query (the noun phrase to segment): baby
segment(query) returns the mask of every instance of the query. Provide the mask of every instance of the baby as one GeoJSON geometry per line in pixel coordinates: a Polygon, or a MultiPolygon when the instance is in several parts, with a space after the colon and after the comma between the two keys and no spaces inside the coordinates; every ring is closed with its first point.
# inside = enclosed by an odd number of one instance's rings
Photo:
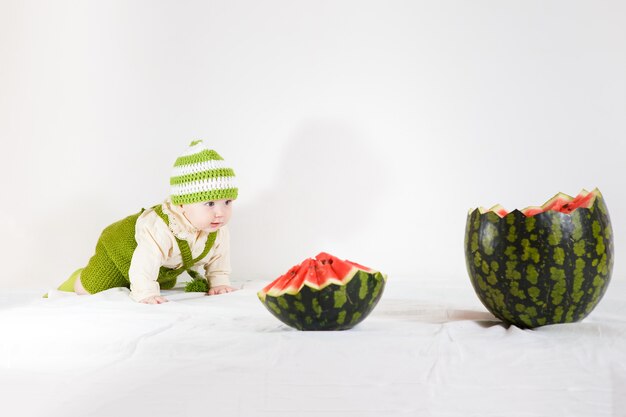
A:
{"type": "Polygon", "coordinates": [[[207,148],[202,141],[193,141],[187,151],[176,160],[170,183],[170,196],[163,203],[125,218],[105,228],[97,243],[95,253],[85,267],[76,271],[58,289],[62,291],[73,291],[79,294],[91,294],[117,287],[130,288],[130,297],[137,302],[151,304],[160,304],[168,301],[160,293],[160,289],[170,289],[175,285],[178,275],[186,271],[196,280],[208,280],[208,295],[227,293],[233,291],[229,281],[230,270],[229,233],[226,225],[230,220],[233,200],[237,199],[238,191],[234,184],[235,174],[218,153],[207,148]]]}

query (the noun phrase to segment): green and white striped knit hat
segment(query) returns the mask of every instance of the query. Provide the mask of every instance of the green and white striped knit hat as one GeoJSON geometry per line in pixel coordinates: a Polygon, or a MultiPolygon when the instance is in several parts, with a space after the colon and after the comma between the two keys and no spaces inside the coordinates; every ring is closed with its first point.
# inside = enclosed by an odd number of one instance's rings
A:
{"type": "Polygon", "coordinates": [[[191,141],[188,150],[176,160],[170,180],[171,189],[170,190],[172,204],[188,204],[213,200],[226,199],[236,199],[238,195],[238,188],[234,185],[235,174],[232,168],[228,166],[220,155],[215,151],[207,148],[201,140],[191,141]]]}

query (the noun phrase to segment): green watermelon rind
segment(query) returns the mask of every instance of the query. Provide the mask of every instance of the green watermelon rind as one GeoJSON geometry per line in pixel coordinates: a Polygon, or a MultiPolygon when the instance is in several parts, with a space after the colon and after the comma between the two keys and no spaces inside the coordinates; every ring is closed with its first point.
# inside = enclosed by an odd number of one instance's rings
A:
{"type": "Polygon", "coordinates": [[[518,209],[501,218],[494,212],[482,213],[477,209],[469,213],[466,226],[465,243],[466,266],[474,289],[480,300],[490,312],[503,321],[524,328],[532,328],[550,324],[578,322],[587,316],[598,304],[606,291],[611,278],[613,263],[613,235],[609,215],[603,198],[597,189],[596,196],[591,208],[578,208],[568,214],[552,211],[547,211],[528,218],[518,209]]]}
{"type": "Polygon", "coordinates": [[[385,274],[378,272],[366,272],[357,268],[356,272],[343,284],[330,283],[319,289],[306,285],[302,287],[301,291],[294,294],[286,292],[277,296],[258,293],[259,298],[270,313],[287,325],[299,330],[346,330],[353,327],[365,319],[371,312],[381,298],[387,278],[385,274]]]}

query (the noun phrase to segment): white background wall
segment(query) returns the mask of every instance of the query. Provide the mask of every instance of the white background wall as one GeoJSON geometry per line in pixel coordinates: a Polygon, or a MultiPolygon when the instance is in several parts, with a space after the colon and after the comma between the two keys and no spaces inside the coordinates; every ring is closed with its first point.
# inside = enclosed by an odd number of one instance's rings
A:
{"type": "MultiPolygon", "coordinates": [[[[240,195],[232,222],[234,279],[273,279],[298,262],[322,250],[386,271],[390,276],[443,277],[467,281],[462,241],[468,208],[499,203],[510,209],[540,204],[559,191],[575,194],[582,188],[601,188],[612,215],[617,250],[626,247],[626,214],[624,140],[626,136],[626,4],[622,1],[289,1],[48,1],[0,0],[0,253],[1,261],[0,288],[23,287],[51,288],[89,260],[101,229],[113,221],[158,202],[167,195],[171,164],[192,139],[203,138],[234,166],[239,179],[240,195]]],[[[618,255],[614,272],[621,280],[626,272],[618,255]]]]}

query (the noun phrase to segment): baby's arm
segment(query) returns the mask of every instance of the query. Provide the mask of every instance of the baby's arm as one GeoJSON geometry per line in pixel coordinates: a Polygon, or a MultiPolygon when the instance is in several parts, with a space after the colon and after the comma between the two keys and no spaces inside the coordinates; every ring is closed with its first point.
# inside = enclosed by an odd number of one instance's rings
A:
{"type": "Polygon", "coordinates": [[[161,260],[159,256],[150,247],[150,245],[144,242],[140,242],[134,252],[132,258],[129,272],[130,286],[131,291],[130,295],[133,300],[137,302],[151,304],[159,304],[168,301],[160,295],[160,287],[157,281],[161,260]]]}
{"type": "Polygon", "coordinates": [[[157,280],[159,274],[159,270],[165,261],[165,256],[171,249],[172,243],[167,230],[160,230],[168,226],[155,214],[139,218],[136,225],[136,229],[135,238],[137,242],[137,246],[133,254],[129,271],[130,286],[131,292],[130,296],[135,301],[150,304],[160,304],[168,301],[160,295],[160,286],[157,280]]]}
{"type": "Polygon", "coordinates": [[[208,295],[215,295],[228,293],[236,290],[230,286],[230,275],[231,271],[230,260],[230,256],[229,233],[228,228],[225,226],[219,229],[212,255],[205,267],[205,275],[209,284],[209,288],[208,295]]]}

